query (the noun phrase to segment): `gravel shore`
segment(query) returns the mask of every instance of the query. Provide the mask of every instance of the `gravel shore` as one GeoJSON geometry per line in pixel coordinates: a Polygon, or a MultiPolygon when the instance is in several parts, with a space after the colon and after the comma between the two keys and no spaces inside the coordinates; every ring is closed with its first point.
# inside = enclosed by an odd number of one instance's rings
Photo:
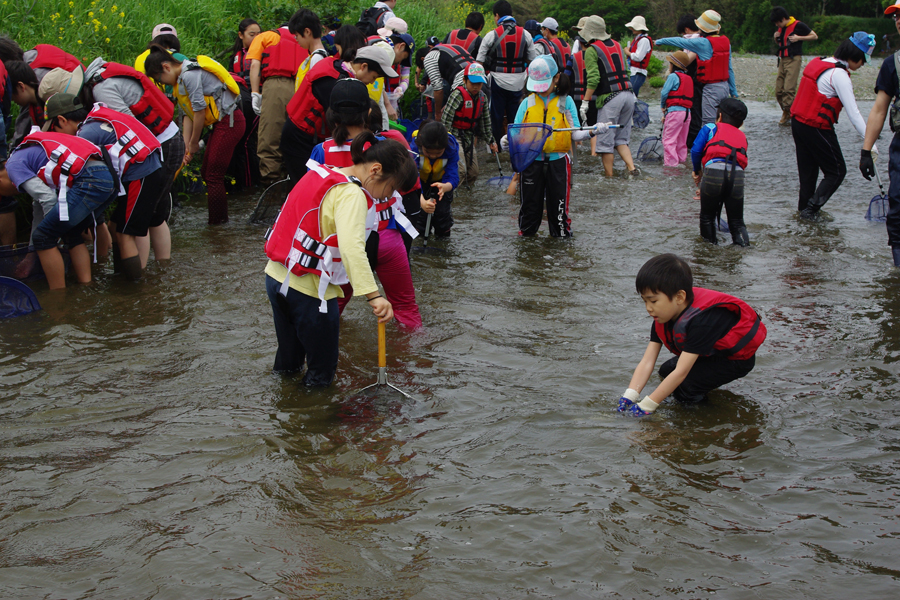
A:
{"type": "MultiPolygon", "coordinates": [[[[774,101],[774,89],[777,72],[777,58],[773,55],[747,55],[733,55],[733,65],[738,91],[741,97],[751,100],[764,101],[774,101]]],[[[874,57],[870,62],[851,74],[855,95],[858,100],[875,100],[874,85],[883,59],[874,57]]],[[[641,96],[643,100],[659,97],[659,88],[655,88],[645,85],[641,90],[641,96]]],[[[664,60],[668,53],[659,52],[655,55],[664,60]]],[[[806,57],[804,61],[804,68],[807,63],[810,57],[806,57]]]]}

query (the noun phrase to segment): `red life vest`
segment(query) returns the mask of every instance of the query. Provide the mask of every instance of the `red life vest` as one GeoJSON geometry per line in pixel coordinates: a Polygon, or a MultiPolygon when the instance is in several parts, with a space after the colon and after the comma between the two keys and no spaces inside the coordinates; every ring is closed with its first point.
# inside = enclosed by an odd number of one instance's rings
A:
{"type": "Polygon", "coordinates": [[[450,32],[446,43],[461,47],[467,51],[471,52],[471,48],[476,40],[479,36],[473,31],[468,29],[455,29],[450,32]],[[465,36],[459,35],[463,32],[467,32],[465,36]]]}
{"type": "Polygon", "coordinates": [[[741,168],[746,168],[748,163],[747,152],[747,142],[745,134],[734,126],[724,123],[717,123],[715,132],[704,147],[702,160],[704,164],[710,160],[720,158],[732,163],[736,162],[741,168]]]}
{"type": "Polygon", "coordinates": [[[327,127],[324,119],[326,108],[315,97],[311,90],[312,86],[318,79],[325,78],[339,79],[354,76],[352,72],[348,74],[342,67],[343,61],[339,58],[327,58],[319,61],[308,72],[287,106],[287,114],[291,121],[302,131],[311,136],[327,137],[327,127]]]}
{"type": "Polygon", "coordinates": [[[70,73],[80,66],[83,70],[83,65],[77,58],[70,54],[55,46],[47,44],[38,44],[33,48],[38,54],[30,64],[32,69],[36,69],[40,68],[47,69],[61,68],[70,73]]]}
{"type": "Polygon", "coordinates": [[[709,60],[703,60],[697,59],[697,80],[705,84],[725,81],[729,80],[730,49],[730,40],[725,36],[712,36],[707,38],[712,47],[713,55],[709,60]]]}
{"type": "Polygon", "coordinates": [[[632,89],[629,72],[625,70],[626,60],[623,51],[619,43],[614,40],[608,40],[612,42],[613,46],[607,46],[603,41],[595,40],[591,45],[595,50],[598,58],[602,64],[605,70],[606,81],[609,85],[610,92],[617,92],[630,90],[632,89]]]}
{"type": "Polygon", "coordinates": [[[543,54],[554,58],[558,68],[561,71],[566,67],[566,58],[560,48],[556,46],[553,42],[543,37],[534,44],[539,45],[543,48],[543,54]]]}
{"type": "Polygon", "coordinates": [[[46,115],[43,106],[35,105],[29,105],[28,107],[29,115],[31,119],[33,126],[42,127],[46,120],[46,115]]]}
{"type": "Polygon", "coordinates": [[[647,69],[650,62],[654,45],[653,39],[647,33],[642,33],[635,37],[632,41],[629,47],[629,52],[632,53],[636,51],[639,42],[642,38],[646,38],[650,44],[650,50],[641,61],[635,61],[634,59],[630,59],[630,66],[640,69],[647,69]]]}
{"type": "Polygon", "coordinates": [[[7,82],[8,73],[4,63],[0,62],[0,101],[6,98],[7,82]]]}
{"type": "Polygon", "coordinates": [[[237,75],[246,81],[249,81],[250,67],[251,61],[246,60],[247,49],[242,47],[234,54],[230,70],[233,74],[237,75]]]}
{"type": "Polygon", "coordinates": [[[308,54],[297,42],[286,26],[275,31],[280,35],[279,43],[265,47],[261,56],[261,67],[260,76],[262,81],[269,77],[283,77],[294,78],[301,64],[308,54]]]}
{"type": "Polygon", "coordinates": [[[804,70],[795,99],[791,106],[791,115],[803,124],[821,129],[833,129],[838,120],[842,107],[839,97],[828,98],[818,90],[817,81],[819,77],[832,69],[838,68],[847,69],[840,63],[826,61],[818,57],[812,59],[804,70]]]}
{"type": "MultiPolygon", "coordinates": [[[[418,232],[402,211],[403,204],[401,196],[396,193],[388,199],[374,200],[370,203],[366,224],[368,233],[375,231],[381,231],[387,228],[392,217],[398,225],[408,232],[414,238],[418,236],[418,232]]],[[[322,143],[324,160],[326,165],[340,168],[352,166],[350,139],[342,146],[337,146],[333,139],[329,139],[322,143]]],[[[378,136],[385,137],[382,133],[378,136]]]]}
{"type": "Polygon", "coordinates": [[[563,58],[563,66],[567,63],[569,58],[572,54],[570,46],[563,40],[558,37],[550,40],[553,45],[558,49],[563,58]]]}
{"type": "MultiPolygon", "coordinates": [[[[357,181],[339,172],[323,166],[310,160],[307,164],[309,170],[290,192],[265,243],[265,252],[269,259],[286,266],[288,274],[281,286],[281,295],[287,295],[291,273],[299,277],[308,274],[319,275],[318,297],[321,301],[319,312],[327,312],[326,292],[329,284],[340,286],[350,282],[341,260],[337,233],[326,236],[321,233],[320,212],[321,203],[330,190],[341,185],[360,185],[357,181]]],[[[360,191],[365,195],[368,207],[372,207],[373,201],[360,186],[360,191]]]]}
{"type": "Polygon", "coordinates": [[[75,177],[80,173],[89,159],[103,160],[103,154],[101,149],[87,140],[66,134],[51,132],[36,132],[28,135],[22,140],[20,147],[36,144],[41,146],[48,158],[48,162],[40,169],[37,175],[49,186],[59,190],[59,215],[60,221],[68,221],[68,206],[66,202],[67,188],[73,186],[75,177]]]}
{"type": "MultiPolygon", "coordinates": [[[[116,143],[107,146],[108,153],[121,178],[132,165],[144,162],[155,152],[162,158],[161,145],[151,131],[135,118],[108,108],[101,104],[96,104],[85,119],[84,123],[95,121],[105,123],[113,127],[116,138],[116,143]]],[[[124,193],[124,186],[120,190],[120,195],[124,193]]]]}
{"type": "Polygon", "coordinates": [[[690,321],[704,311],[714,308],[724,308],[738,315],[738,321],[727,334],[715,343],[714,349],[731,360],[745,360],[751,358],[766,338],[767,330],[760,317],[747,303],[734,296],[694,286],[693,290],[694,300],[678,317],[674,323],[654,323],[655,331],[666,347],[676,355],[680,355],[690,321]]]}
{"type": "MultiPolygon", "coordinates": [[[[135,118],[151,131],[155,135],[160,135],[167,129],[174,119],[174,105],[159,88],[144,74],[129,66],[111,62],[107,62],[101,71],[86,83],[92,90],[99,82],[114,77],[123,77],[132,79],[141,85],[143,94],[137,102],[129,107],[135,118]]],[[[94,98],[102,102],[104,98],[94,98]]]]}
{"type": "Polygon", "coordinates": [[[684,73],[676,71],[675,73],[678,77],[679,81],[679,87],[675,90],[671,91],[667,96],[665,107],[667,109],[674,106],[679,107],[683,107],[689,109],[693,107],[693,96],[694,90],[693,79],[684,73]]]}
{"type": "Polygon", "coordinates": [[[476,61],[471,54],[463,47],[450,44],[439,44],[436,49],[449,55],[457,65],[458,69],[452,73],[442,74],[448,81],[452,82],[459,70],[465,70],[468,65],[476,61]]]}
{"type": "Polygon", "coordinates": [[[471,130],[475,128],[476,121],[481,117],[483,110],[482,94],[480,92],[474,99],[464,85],[456,88],[461,94],[463,101],[453,117],[451,127],[460,130],[471,130]]]}
{"type": "Polygon", "coordinates": [[[789,49],[790,43],[787,38],[792,35],[799,21],[796,20],[785,28],[779,28],[778,49],[777,56],[782,57],[789,57],[789,49]]]}
{"type": "MultiPolygon", "coordinates": [[[[400,86],[402,79],[398,73],[398,77],[385,78],[384,92],[391,92],[395,90],[400,86]]],[[[395,69],[399,72],[399,67],[395,69]]]]}
{"type": "Polygon", "coordinates": [[[494,60],[491,70],[501,73],[522,73],[526,71],[526,45],[524,41],[524,28],[518,26],[512,21],[507,21],[497,27],[494,31],[496,38],[493,50],[494,60]]]}
{"type": "Polygon", "coordinates": [[[576,103],[581,102],[584,98],[584,94],[586,90],[586,72],[583,51],[572,54],[572,94],[573,99],[576,103]]]}

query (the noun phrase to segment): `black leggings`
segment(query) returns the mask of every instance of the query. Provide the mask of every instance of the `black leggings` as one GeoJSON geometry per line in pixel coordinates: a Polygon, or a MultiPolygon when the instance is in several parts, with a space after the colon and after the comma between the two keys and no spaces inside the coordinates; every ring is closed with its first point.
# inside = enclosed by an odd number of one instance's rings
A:
{"type": "Polygon", "coordinates": [[[744,227],[743,215],[744,193],[744,170],[729,165],[727,169],[715,167],[726,163],[714,163],[704,169],[700,189],[700,210],[701,234],[704,234],[703,225],[706,221],[715,224],[720,207],[724,205],[729,226],[732,230],[738,227],[744,227]]]}
{"type": "Polygon", "coordinates": [[[800,185],[798,204],[798,210],[804,210],[812,198],[817,198],[813,204],[820,206],[826,203],[840,186],[846,175],[847,169],[836,134],[832,129],[820,129],[806,125],[792,118],[791,125],[796,148],[796,153],[800,185]],[[819,170],[824,174],[820,183],[816,186],[819,170]]]}
{"type": "MultiPolygon", "coordinates": [[[[701,356],[695,362],[684,381],[673,391],[673,396],[678,402],[695,403],[705,400],[708,392],[749,374],[755,366],[755,356],[745,360],[731,360],[722,356],[707,357],[701,356]]],[[[663,379],[673,372],[678,360],[677,355],[660,365],[659,374],[663,379]]]]}

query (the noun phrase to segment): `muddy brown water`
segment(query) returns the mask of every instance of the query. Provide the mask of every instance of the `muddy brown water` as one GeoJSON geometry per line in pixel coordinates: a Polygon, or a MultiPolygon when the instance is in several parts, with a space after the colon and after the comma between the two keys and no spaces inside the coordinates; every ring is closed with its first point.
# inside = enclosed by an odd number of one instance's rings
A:
{"type": "MultiPolygon", "coordinates": [[[[454,201],[456,225],[441,254],[412,254],[412,271],[426,328],[414,334],[388,327],[388,379],[414,396],[355,394],[377,375],[376,324],[363,302],[354,300],[343,317],[338,377],[331,389],[310,391],[270,371],[276,346],[263,281],[262,229],[245,223],[254,199],[232,196],[232,223],[208,228],[201,198],[190,202],[176,215],[174,261],[163,269],[154,265],[141,285],[129,285],[100,268],[95,283],[54,294],[35,284],[44,312],[0,324],[0,597],[9,598],[797,598],[896,597],[900,577],[897,468],[900,449],[898,362],[900,358],[900,275],[891,268],[884,227],[862,219],[876,188],[855,169],[860,139],[845,119],[838,128],[849,166],[848,179],[825,208],[834,221],[812,225],[796,219],[796,169],[790,130],[778,127],[774,103],[750,103],[746,213],[751,249],[702,243],[688,169],[646,165],[640,180],[602,179],[595,159],[579,156],[570,208],[576,237],[570,240],[517,237],[515,201],[480,184],[454,201]],[[623,418],[613,410],[647,342],[651,322],[634,290],[634,275],[645,259],[667,250],[689,258],[698,284],[740,295],[761,313],[770,333],[751,375],[711,395],[709,404],[695,408],[664,405],[652,419],[623,418]]],[[[653,108],[654,124],[633,139],[632,149],[659,124],[659,109],[653,108]]],[[[497,168],[482,157],[483,178],[497,168]]]]}

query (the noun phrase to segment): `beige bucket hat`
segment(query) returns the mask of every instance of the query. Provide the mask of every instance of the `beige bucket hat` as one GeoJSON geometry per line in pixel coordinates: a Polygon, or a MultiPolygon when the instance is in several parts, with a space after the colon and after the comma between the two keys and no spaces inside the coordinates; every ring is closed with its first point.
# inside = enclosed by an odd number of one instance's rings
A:
{"type": "Polygon", "coordinates": [[[646,25],[645,17],[639,15],[634,17],[630,22],[625,24],[625,27],[639,31],[649,32],[649,31],[646,25]]]}
{"type": "Polygon", "coordinates": [[[581,35],[586,41],[591,42],[597,40],[604,41],[610,38],[610,34],[606,30],[605,20],[601,17],[592,14],[587,20],[587,21],[581,30],[581,35]]]}
{"type": "Polygon", "coordinates": [[[713,10],[706,10],[699,18],[695,20],[695,23],[700,30],[706,33],[717,33],[721,28],[720,22],[721,18],[720,14],[713,10]]]}

